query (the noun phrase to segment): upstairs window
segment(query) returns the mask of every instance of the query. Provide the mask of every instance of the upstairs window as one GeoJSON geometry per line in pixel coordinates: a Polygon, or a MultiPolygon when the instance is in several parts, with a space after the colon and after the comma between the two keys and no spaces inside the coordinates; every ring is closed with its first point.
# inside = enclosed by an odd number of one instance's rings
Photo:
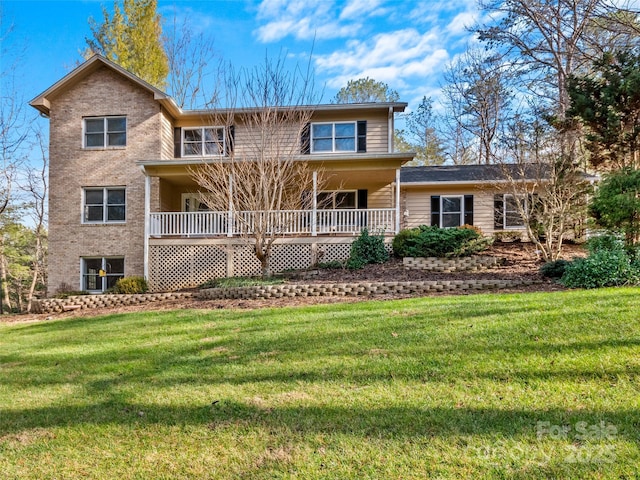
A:
{"type": "Polygon", "coordinates": [[[195,128],[182,128],[182,156],[188,157],[189,156],[220,156],[225,155],[226,149],[226,140],[225,129],[221,127],[197,127],[195,128]]]}
{"type": "Polygon", "coordinates": [[[84,188],[84,196],[83,223],[120,223],[125,222],[126,218],[125,187],[116,187],[114,188],[84,188]]]}
{"type": "Polygon", "coordinates": [[[356,122],[346,122],[344,123],[315,123],[311,125],[311,153],[330,152],[356,152],[356,122]]]}
{"type": "Polygon", "coordinates": [[[122,147],[126,146],[126,116],[110,116],[108,117],[89,117],[84,119],[84,148],[92,148],[122,147]]]}

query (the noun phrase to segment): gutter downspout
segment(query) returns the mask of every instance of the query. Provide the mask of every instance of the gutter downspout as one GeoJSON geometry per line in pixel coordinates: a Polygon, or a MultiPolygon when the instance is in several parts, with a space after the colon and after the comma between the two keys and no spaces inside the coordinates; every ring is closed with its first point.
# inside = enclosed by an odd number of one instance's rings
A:
{"type": "Polygon", "coordinates": [[[147,173],[143,168],[143,172],[145,175],[144,208],[144,239],[143,254],[144,274],[144,278],[149,282],[149,249],[150,227],[151,194],[151,177],[147,175],[147,173]]]}
{"type": "Polygon", "coordinates": [[[388,152],[393,154],[394,150],[394,118],[393,107],[389,107],[388,120],[388,152]]]}

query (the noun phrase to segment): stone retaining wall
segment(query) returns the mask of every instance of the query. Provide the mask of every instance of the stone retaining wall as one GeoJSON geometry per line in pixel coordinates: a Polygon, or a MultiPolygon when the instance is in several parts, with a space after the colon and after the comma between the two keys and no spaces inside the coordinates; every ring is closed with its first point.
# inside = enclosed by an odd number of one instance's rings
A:
{"type": "Polygon", "coordinates": [[[37,301],[34,305],[34,313],[57,313],[79,309],[87,309],[108,308],[152,302],[196,298],[207,300],[238,299],[262,299],[288,297],[331,296],[347,296],[351,297],[385,295],[422,295],[441,292],[458,292],[462,293],[485,290],[512,288],[529,285],[537,282],[529,280],[470,279],[468,280],[445,280],[402,282],[373,282],[325,284],[290,284],[259,286],[204,289],[196,293],[187,292],[122,295],[111,294],[72,296],[66,299],[48,299],[37,301]]]}
{"type": "Polygon", "coordinates": [[[450,258],[428,257],[407,257],[403,258],[403,264],[405,269],[422,270],[443,273],[447,273],[465,271],[475,271],[499,266],[502,260],[496,257],[488,256],[469,256],[467,257],[450,258]]]}
{"type": "Polygon", "coordinates": [[[45,299],[34,302],[34,313],[57,313],[79,309],[111,308],[121,306],[134,305],[143,303],[190,298],[195,295],[190,292],[175,292],[171,293],[124,294],[111,294],[83,295],[71,296],[65,299],[45,299]]]}

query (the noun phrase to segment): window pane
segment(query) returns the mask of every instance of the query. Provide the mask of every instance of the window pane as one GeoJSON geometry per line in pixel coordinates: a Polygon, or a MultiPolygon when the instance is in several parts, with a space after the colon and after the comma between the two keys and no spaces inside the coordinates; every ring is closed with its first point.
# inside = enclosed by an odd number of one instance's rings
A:
{"type": "Polygon", "coordinates": [[[445,228],[453,227],[457,227],[461,225],[460,218],[460,214],[458,213],[454,214],[450,213],[443,213],[442,216],[442,227],[445,228]]]}
{"type": "Polygon", "coordinates": [[[461,199],[458,197],[442,197],[442,211],[445,212],[451,212],[451,213],[455,212],[460,213],[461,211],[461,199]]]}
{"type": "Polygon", "coordinates": [[[103,205],[97,206],[85,206],[85,221],[92,222],[103,222],[103,205]]]}
{"type": "Polygon", "coordinates": [[[108,139],[108,145],[111,146],[126,146],[126,134],[124,133],[111,133],[107,135],[108,139]]]}
{"type": "Polygon", "coordinates": [[[112,189],[108,191],[107,196],[107,200],[108,204],[125,204],[125,189],[112,189]]]}
{"type": "Polygon", "coordinates": [[[333,209],[333,194],[330,192],[321,192],[317,194],[317,208],[324,209],[333,209]]]}
{"type": "Polygon", "coordinates": [[[221,141],[223,138],[223,133],[222,129],[218,129],[208,128],[204,130],[205,134],[204,138],[206,142],[207,141],[221,141]]]}
{"type": "Polygon", "coordinates": [[[321,139],[323,140],[314,139],[313,142],[313,150],[314,152],[325,151],[332,151],[332,140],[330,139],[321,139]]]}
{"type": "Polygon", "coordinates": [[[98,118],[96,119],[85,119],[85,133],[104,133],[104,118],[98,118]]]}
{"type": "Polygon", "coordinates": [[[336,195],[336,208],[345,209],[356,209],[356,192],[338,192],[336,195]]]}
{"type": "Polygon", "coordinates": [[[338,139],[337,137],[336,142],[336,151],[355,151],[355,139],[353,138],[346,138],[338,139]]]}
{"type": "Polygon", "coordinates": [[[87,189],[89,190],[85,190],[85,204],[90,205],[98,205],[96,204],[103,205],[103,189],[95,190],[96,189],[91,190],[87,189]]]}
{"type": "Polygon", "coordinates": [[[355,125],[352,123],[336,123],[335,126],[335,137],[355,137],[355,125]]]}
{"type": "Polygon", "coordinates": [[[223,145],[217,142],[213,143],[214,142],[208,142],[206,143],[205,144],[205,155],[219,155],[223,153],[223,145]]]}
{"type": "Polygon", "coordinates": [[[85,259],[84,262],[85,269],[84,273],[86,274],[97,273],[102,267],[102,259],[97,258],[99,259],[85,259]]]}
{"type": "Polygon", "coordinates": [[[123,278],[123,275],[108,275],[105,280],[106,280],[106,289],[109,289],[115,287],[115,285],[120,278],[123,278]]]}
{"type": "Polygon", "coordinates": [[[125,206],[109,206],[107,209],[107,221],[125,221],[125,206]]]}
{"type": "Polygon", "coordinates": [[[313,124],[312,127],[312,136],[315,138],[331,138],[333,135],[333,124],[313,124]]]}
{"type": "Polygon", "coordinates": [[[126,132],[126,117],[117,117],[115,118],[107,118],[107,132],[126,132]]]}
{"type": "Polygon", "coordinates": [[[107,274],[124,274],[124,258],[106,258],[106,270],[107,274]]]}
{"type": "Polygon", "coordinates": [[[184,155],[188,156],[189,155],[202,155],[202,144],[200,143],[192,143],[190,144],[185,144],[184,147],[184,155]]]}
{"type": "Polygon", "coordinates": [[[186,142],[201,141],[202,139],[202,131],[199,129],[195,129],[189,130],[185,129],[184,132],[184,139],[186,142]]]}
{"type": "Polygon", "coordinates": [[[86,134],[85,137],[85,146],[88,147],[103,147],[104,145],[104,136],[101,132],[100,134],[86,134]]]}

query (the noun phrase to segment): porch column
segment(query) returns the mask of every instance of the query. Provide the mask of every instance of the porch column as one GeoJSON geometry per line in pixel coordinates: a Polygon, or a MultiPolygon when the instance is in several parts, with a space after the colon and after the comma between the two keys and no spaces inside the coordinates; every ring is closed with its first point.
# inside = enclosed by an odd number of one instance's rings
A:
{"type": "Polygon", "coordinates": [[[149,278],[149,247],[150,225],[151,194],[151,177],[145,173],[145,180],[144,203],[144,232],[143,255],[143,273],[144,277],[148,282],[149,278]]]}
{"type": "Polygon", "coordinates": [[[233,175],[229,173],[229,195],[228,210],[227,233],[227,237],[233,237],[233,202],[232,198],[233,192],[233,175]]]}
{"type": "Polygon", "coordinates": [[[400,230],[400,168],[396,169],[395,192],[395,234],[398,234],[400,230]]]}
{"type": "Polygon", "coordinates": [[[314,170],[312,173],[313,182],[312,205],[312,219],[311,226],[312,230],[311,232],[312,236],[317,236],[317,171],[314,170]]]}

